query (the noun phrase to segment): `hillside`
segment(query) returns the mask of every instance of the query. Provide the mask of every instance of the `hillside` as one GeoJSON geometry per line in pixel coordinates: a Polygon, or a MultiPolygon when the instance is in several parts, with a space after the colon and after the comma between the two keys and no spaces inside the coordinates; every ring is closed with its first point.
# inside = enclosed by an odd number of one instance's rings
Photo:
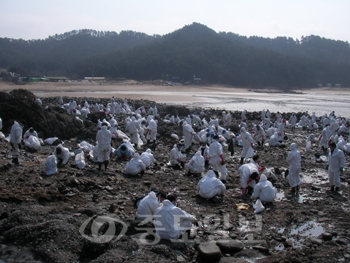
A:
{"type": "Polygon", "coordinates": [[[185,82],[192,82],[195,76],[203,82],[217,84],[224,84],[257,88],[270,87],[281,89],[316,87],[320,84],[339,84],[344,87],[350,87],[350,48],[347,42],[332,40],[313,35],[296,40],[286,37],[280,37],[273,39],[258,37],[245,37],[229,32],[222,32],[218,33],[207,27],[197,23],[193,23],[171,33],[161,36],[157,35],[149,36],[143,33],[124,31],[120,33],[91,30],[76,30],[60,35],[51,36],[47,39],[26,41],[19,39],[0,38],[0,68],[5,68],[25,76],[66,76],[73,79],[80,79],[86,76],[102,76],[110,79],[127,78],[138,80],[164,79],[185,82]]]}

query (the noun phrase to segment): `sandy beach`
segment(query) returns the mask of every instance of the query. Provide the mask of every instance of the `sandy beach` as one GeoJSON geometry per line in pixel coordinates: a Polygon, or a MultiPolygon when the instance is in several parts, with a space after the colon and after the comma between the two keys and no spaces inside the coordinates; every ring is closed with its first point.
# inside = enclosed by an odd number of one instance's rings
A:
{"type": "Polygon", "coordinates": [[[64,96],[104,98],[112,97],[119,98],[142,99],[155,101],[159,103],[191,101],[193,102],[202,100],[201,97],[192,96],[192,94],[207,93],[217,94],[218,93],[237,93],[248,92],[248,89],[242,88],[237,88],[213,85],[211,86],[166,86],[162,85],[140,84],[134,81],[130,81],[117,84],[101,84],[95,83],[76,83],[72,82],[68,83],[32,83],[21,86],[5,83],[0,83],[0,91],[8,92],[12,90],[21,88],[29,90],[39,97],[47,97],[64,96]]]}
{"type": "Polygon", "coordinates": [[[328,114],[333,111],[337,112],[341,116],[348,117],[348,106],[350,102],[350,89],[344,88],[317,88],[305,90],[297,90],[293,93],[285,93],[274,90],[265,89],[261,90],[255,90],[247,88],[218,85],[204,85],[200,86],[194,85],[181,85],[175,86],[157,85],[161,82],[138,82],[131,80],[121,82],[109,83],[66,82],[62,83],[32,83],[24,85],[17,85],[5,83],[0,83],[0,91],[8,92],[14,89],[25,89],[32,92],[39,98],[55,97],[98,98],[117,98],[122,99],[126,98],[136,100],[141,99],[153,101],[159,103],[183,105],[190,107],[215,108],[233,111],[237,110],[258,111],[262,109],[268,109],[272,112],[314,112],[318,115],[328,114]]]}

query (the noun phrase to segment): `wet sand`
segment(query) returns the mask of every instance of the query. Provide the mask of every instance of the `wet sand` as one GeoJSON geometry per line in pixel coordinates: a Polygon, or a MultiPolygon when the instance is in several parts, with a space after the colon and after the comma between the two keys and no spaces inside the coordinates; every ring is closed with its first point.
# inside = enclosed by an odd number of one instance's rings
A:
{"type": "Polygon", "coordinates": [[[214,95],[220,93],[244,93],[249,91],[245,88],[238,88],[212,85],[214,86],[164,86],[160,85],[138,84],[135,82],[127,82],[129,83],[110,85],[112,84],[82,83],[32,83],[21,86],[12,84],[0,83],[0,91],[8,92],[8,91],[21,88],[26,89],[34,93],[38,97],[53,97],[57,96],[105,98],[112,97],[119,98],[142,99],[155,101],[159,103],[174,102],[192,102],[201,101],[204,99],[199,96],[195,96],[196,94],[207,93],[214,95]]]}
{"type": "Polygon", "coordinates": [[[66,83],[31,83],[22,86],[4,83],[0,83],[0,91],[8,92],[14,89],[26,89],[32,92],[39,98],[56,97],[63,96],[61,97],[109,98],[113,97],[121,99],[127,98],[136,100],[141,99],[153,101],[160,103],[183,105],[188,107],[219,108],[233,111],[236,110],[259,111],[264,108],[268,109],[272,112],[282,111],[283,112],[314,112],[318,115],[328,114],[332,111],[337,112],[340,116],[344,116],[348,117],[348,106],[350,102],[350,88],[318,88],[306,90],[298,90],[294,93],[284,93],[273,90],[264,89],[262,90],[254,90],[246,88],[217,85],[200,86],[194,85],[165,86],[152,83],[144,83],[128,80],[128,81],[112,83],[105,83],[101,84],[97,83],[72,82],[66,83]]]}

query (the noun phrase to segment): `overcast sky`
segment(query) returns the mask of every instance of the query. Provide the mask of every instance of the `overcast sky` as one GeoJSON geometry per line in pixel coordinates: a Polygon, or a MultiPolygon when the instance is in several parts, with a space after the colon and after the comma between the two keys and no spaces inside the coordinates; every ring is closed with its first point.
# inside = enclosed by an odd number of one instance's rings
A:
{"type": "Polygon", "coordinates": [[[162,35],[170,33],[194,22],[205,25],[217,32],[231,32],[245,36],[257,36],[274,38],[278,36],[285,36],[299,39],[303,36],[316,35],[330,39],[341,40],[350,42],[350,0],[171,0],[53,0],[0,0],[0,37],[31,39],[44,39],[51,35],[60,34],[79,29],[92,29],[102,31],[114,31],[118,33],[124,30],[130,30],[151,35],[155,34],[162,35]]]}

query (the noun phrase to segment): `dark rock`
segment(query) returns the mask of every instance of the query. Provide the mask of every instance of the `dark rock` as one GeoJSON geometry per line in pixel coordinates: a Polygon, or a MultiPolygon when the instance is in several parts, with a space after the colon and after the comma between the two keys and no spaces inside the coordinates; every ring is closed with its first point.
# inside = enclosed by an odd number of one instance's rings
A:
{"type": "Polygon", "coordinates": [[[247,249],[243,250],[235,254],[235,257],[242,257],[250,259],[255,258],[259,258],[264,257],[264,255],[258,251],[253,249],[247,249]]]}
{"type": "Polygon", "coordinates": [[[220,248],[223,253],[235,253],[240,251],[243,250],[244,246],[244,245],[241,241],[237,240],[220,240],[216,242],[216,245],[220,248]]]}
{"type": "Polygon", "coordinates": [[[322,239],[326,241],[328,241],[332,240],[333,236],[331,233],[326,233],[326,232],[322,234],[322,239]]]}
{"type": "Polygon", "coordinates": [[[211,262],[215,261],[220,260],[221,256],[221,252],[219,247],[214,243],[201,243],[198,247],[199,257],[200,255],[201,261],[202,262],[211,262]]]}
{"type": "Polygon", "coordinates": [[[250,262],[246,260],[241,258],[229,257],[223,257],[220,261],[220,263],[248,263],[250,262]]]}
{"type": "Polygon", "coordinates": [[[341,245],[347,245],[348,243],[348,241],[344,239],[337,239],[336,242],[341,245]]]}
{"type": "Polygon", "coordinates": [[[257,250],[264,253],[268,253],[269,251],[270,250],[266,247],[262,246],[253,246],[253,249],[257,250]]]}

